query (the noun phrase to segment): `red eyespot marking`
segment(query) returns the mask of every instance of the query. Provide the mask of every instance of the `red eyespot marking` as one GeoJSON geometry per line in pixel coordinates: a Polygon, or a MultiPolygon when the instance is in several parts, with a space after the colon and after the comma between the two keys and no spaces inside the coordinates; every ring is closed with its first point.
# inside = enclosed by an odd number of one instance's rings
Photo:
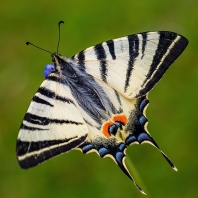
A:
{"type": "Polygon", "coordinates": [[[113,116],[113,120],[116,122],[120,122],[124,124],[125,125],[126,124],[128,120],[126,116],[123,114],[119,114],[121,115],[115,115],[113,116]]]}
{"type": "Polygon", "coordinates": [[[107,121],[109,122],[104,123],[102,127],[102,132],[106,137],[110,137],[110,135],[108,131],[109,127],[113,125],[114,123],[111,121],[107,121]]]}
{"type": "Polygon", "coordinates": [[[124,114],[120,114],[118,115],[114,115],[112,119],[114,121],[108,121],[103,124],[102,128],[102,132],[107,138],[111,136],[109,132],[109,127],[115,124],[115,122],[119,122],[124,124],[124,125],[126,124],[128,120],[126,116],[124,114]]]}

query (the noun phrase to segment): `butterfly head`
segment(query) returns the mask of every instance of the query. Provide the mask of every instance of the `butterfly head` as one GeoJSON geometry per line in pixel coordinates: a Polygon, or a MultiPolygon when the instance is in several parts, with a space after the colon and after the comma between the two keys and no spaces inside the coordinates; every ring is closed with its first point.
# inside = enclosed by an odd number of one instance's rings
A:
{"type": "Polygon", "coordinates": [[[55,70],[56,72],[58,67],[59,67],[61,59],[63,59],[66,57],[62,57],[62,56],[55,53],[53,55],[52,53],[52,58],[53,64],[47,64],[45,67],[44,73],[44,77],[47,78],[50,74],[55,72],[55,70]]]}

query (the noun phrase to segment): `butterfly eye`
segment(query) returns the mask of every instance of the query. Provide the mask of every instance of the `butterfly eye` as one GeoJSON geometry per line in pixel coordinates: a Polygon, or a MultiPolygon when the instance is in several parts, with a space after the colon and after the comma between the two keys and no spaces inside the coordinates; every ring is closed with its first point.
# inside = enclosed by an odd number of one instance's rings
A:
{"type": "Polygon", "coordinates": [[[55,71],[55,66],[53,65],[47,64],[44,71],[44,77],[47,78],[51,73],[55,71]]]}

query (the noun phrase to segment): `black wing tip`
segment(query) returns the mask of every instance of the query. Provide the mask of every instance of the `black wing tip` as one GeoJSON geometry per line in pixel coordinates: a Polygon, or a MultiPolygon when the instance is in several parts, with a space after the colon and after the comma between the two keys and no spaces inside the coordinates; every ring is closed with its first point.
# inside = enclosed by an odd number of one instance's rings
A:
{"type": "Polygon", "coordinates": [[[164,36],[168,38],[167,39],[173,40],[178,37],[180,37],[178,41],[179,46],[180,45],[179,47],[180,49],[178,54],[180,55],[184,50],[187,46],[189,42],[189,40],[187,38],[180,34],[175,32],[169,31],[159,31],[157,32],[161,35],[166,35],[164,36]]]}
{"type": "Polygon", "coordinates": [[[189,40],[184,36],[178,33],[171,31],[167,31],[161,30],[163,31],[159,30],[161,31],[151,31],[139,33],[140,34],[144,34],[142,35],[152,33],[157,33],[162,36],[168,39],[173,40],[178,36],[180,37],[180,41],[179,41],[181,49],[183,49],[180,53],[180,55],[187,46],[189,42],[189,40]]]}
{"type": "Polygon", "coordinates": [[[28,159],[20,160],[18,157],[18,162],[20,166],[23,170],[27,170],[28,169],[36,166],[40,164],[41,163],[43,162],[32,163],[29,163],[30,161],[29,157],[28,159]]]}

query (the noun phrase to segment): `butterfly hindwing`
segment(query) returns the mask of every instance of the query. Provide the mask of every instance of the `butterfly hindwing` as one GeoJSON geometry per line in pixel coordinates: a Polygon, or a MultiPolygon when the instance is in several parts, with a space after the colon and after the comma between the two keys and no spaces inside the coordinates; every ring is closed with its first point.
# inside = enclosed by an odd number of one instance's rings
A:
{"type": "Polygon", "coordinates": [[[138,186],[129,172],[127,168],[125,163],[126,155],[126,149],[127,145],[125,141],[128,136],[133,134],[134,130],[131,129],[128,135],[125,131],[126,124],[131,111],[136,109],[136,103],[141,99],[135,99],[132,101],[127,99],[120,95],[116,91],[105,84],[101,81],[95,80],[98,84],[103,87],[104,93],[108,96],[114,107],[114,111],[112,111],[108,119],[104,120],[100,127],[94,127],[94,125],[88,124],[89,134],[85,141],[78,148],[85,154],[92,152],[96,152],[101,158],[110,157],[121,169],[135,184],[138,189],[143,193],[144,193],[142,189],[138,186]]]}
{"type": "Polygon", "coordinates": [[[115,162],[121,169],[136,185],[140,191],[144,193],[140,187],[136,184],[133,178],[129,172],[125,164],[126,152],[126,148],[130,145],[135,143],[137,144],[148,143],[152,145],[158,149],[162,154],[171,166],[172,168],[176,170],[176,168],[169,158],[162,152],[156,143],[147,130],[147,126],[146,109],[149,103],[147,96],[143,96],[139,98],[128,99],[117,93],[117,91],[110,87],[105,83],[99,80],[95,79],[96,82],[102,87],[104,92],[109,98],[111,102],[114,107],[114,110],[109,117],[109,119],[105,120],[101,125],[101,127],[96,127],[88,125],[89,130],[89,134],[84,143],[79,146],[79,149],[85,154],[92,152],[96,152],[101,158],[108,157],[112,158],[115,162]]]}

